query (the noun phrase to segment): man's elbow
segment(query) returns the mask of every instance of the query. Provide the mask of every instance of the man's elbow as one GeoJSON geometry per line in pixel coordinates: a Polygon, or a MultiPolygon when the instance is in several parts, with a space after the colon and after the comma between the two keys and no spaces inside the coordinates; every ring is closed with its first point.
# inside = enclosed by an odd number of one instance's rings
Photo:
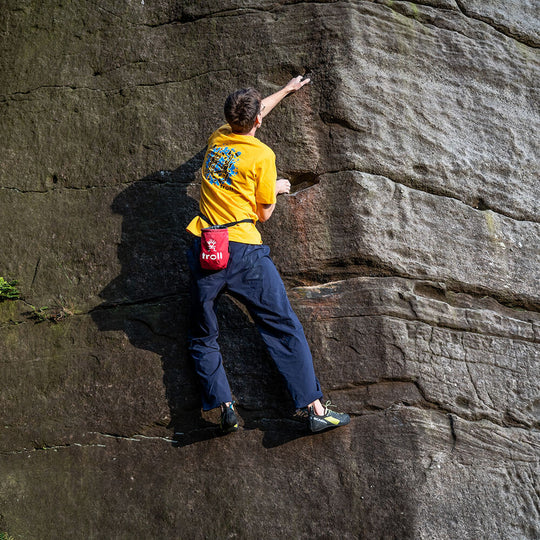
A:
{"type": "Polygon", "coordinates": [[[262,204],[258,204],[257,211],[257,215],[258,217],[260,222],[266,222],[271,216],[275,207],[275,205],[274,204],[268,205],[262,204]]]}

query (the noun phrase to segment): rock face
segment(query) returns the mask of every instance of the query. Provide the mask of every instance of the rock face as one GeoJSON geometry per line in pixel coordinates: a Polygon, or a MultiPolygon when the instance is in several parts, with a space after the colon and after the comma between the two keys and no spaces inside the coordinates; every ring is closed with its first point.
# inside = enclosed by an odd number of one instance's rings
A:
{"type": "Polygon", "coordinates": [[[19,280],[23,300],[0,302],[1,435],[0,440],[0,530],[19,538],[258,538],[535,539],[540,537],[540,229],[539,134],[540,16],[537,1],[470,0],[294,2],[265,0],[80,2],[6,0],[1,11],[1,68],[0,276],[19,280]],[[225,363],[243,424],[240,433],[217,437],[217,411],[201,414],[196,380],[185,347],[189,302],[187,269],[183,253],[190,240],[184,228],[197,209],[198,174],[206,138],[222,121],[222,102],[231,90],[252,84],[268,95],[299,73],[310,73],[313,83],[285,101],[267,118],[259,136],[275,150],[280,174],[291,179],[295,193],[280,198],[273,218],[260,229],[286,282],[314,354],[316,370],[326,395],[353,416],[349,427],[310,437],[292,415],[292,404],[243,307],[225,295],[219,307],[225,363]]]}

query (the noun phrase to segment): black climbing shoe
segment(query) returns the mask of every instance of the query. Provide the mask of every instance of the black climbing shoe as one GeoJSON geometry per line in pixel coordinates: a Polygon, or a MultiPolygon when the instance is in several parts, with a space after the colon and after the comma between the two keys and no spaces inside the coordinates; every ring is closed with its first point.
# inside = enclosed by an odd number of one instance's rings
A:
{"type": "Polygon", "coordinates": [[[221,407],[221,417],[220,426],[222,433],[229,433],[238,430],[238,419],[236,415],[233,406],[232,402],[229,406],[222,402],[221,407]]]}
{"type": "Polygon", "coordinates": [[[325,413],[322,415],[316,415],[313,407],[309,407],[308,413],[309,427],[312,432],[319,432],[327,429],[345,425],[350,422],[350,416],[345,413],[339,413],[328,409],[331,405],[330,401],[327,401],[325,405],[325,413]]]}

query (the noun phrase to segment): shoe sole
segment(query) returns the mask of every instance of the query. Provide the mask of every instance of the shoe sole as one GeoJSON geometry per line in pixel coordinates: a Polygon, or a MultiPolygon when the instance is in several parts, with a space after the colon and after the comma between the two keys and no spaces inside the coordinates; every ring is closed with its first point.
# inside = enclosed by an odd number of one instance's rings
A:
{"type": "Polygon", "coordinates": [[[237,423],[236,425],[226,428],[220,427],[220,429],[221,433],[226,434],[234,432],[238,430],[239,425],[237,423]]]}
{"type": "Polygon", "coordinates": [[[323,425],[321,424],[319,428],[317,425],[315,428],[310,420],[309,425],[310,430],[312,433],[316,433],[330,429],[332,429],[343,426],[348,425],[350,422],[350,418],[348,421],[344,422],[339,422],[336,424],[326,421],[324,422],[327,422],[323,425]]]}

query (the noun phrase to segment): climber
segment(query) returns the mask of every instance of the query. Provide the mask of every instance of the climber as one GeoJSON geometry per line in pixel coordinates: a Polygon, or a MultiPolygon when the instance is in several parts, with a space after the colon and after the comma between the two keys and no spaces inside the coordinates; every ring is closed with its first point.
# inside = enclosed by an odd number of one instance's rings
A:
{"type": "Polygon", "coordinates": [[[190,321],[189,346],[202,386],[203,410],[209,410],[221,406],[221,430],[225,433],[238,430],[238,421],[218,344],[218,327],[214,304],[219,293],[226,290],[246,305],[273,359],[284,378],[296,406],[307,417],[310,430],[315,432],[350,423],[348,414],[333,411],[321,404],[322,392],[314,370],[312,358],[301,324],[291,307],[281,278],[269,256],[269,248],[263,244],[255,223],[267,221],[274,211],[277,194],[290,193],[291,183],[286,179],[277,179],[274,151],[255,137],[265,117],[284,97],[301,89],[311,80],[298,75],[275,93],[263,99],[257,90],[250,88],[239,90],[229,95],[225,101],[224,110],[227,122],[210,136],[203,164],[199,214],[189,223],[187,230],[197,237],[187,255],[192,277],[192,315],[190,321]]]}

